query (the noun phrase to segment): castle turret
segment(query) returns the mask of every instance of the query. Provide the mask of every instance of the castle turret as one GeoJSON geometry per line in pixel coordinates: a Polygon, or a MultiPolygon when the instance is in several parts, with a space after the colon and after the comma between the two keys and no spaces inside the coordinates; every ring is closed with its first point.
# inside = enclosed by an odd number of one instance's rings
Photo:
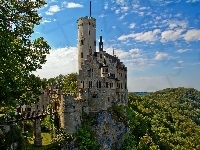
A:
{"type": "Polygon", "coordinates": [[[77,20],[78,26],[78,70],[82,70],[81,65],[82,63],[83,65],[84,60],[87,59],[87,55],[93,55],[94,52],[96,52],[96,19],[92,17],[91,16],[91,4],[90,6],[90,17],[86,16],[87,17],[82,17],[77,20]]]}

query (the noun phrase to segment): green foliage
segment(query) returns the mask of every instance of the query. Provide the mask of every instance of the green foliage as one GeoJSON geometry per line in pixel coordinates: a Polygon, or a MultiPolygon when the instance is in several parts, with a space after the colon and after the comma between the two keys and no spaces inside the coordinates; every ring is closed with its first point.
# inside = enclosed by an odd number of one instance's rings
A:
{"type": "Polygon", "coordinates": [[[61,74],[58,76],[53,78],[47,79],[46,78],[42,79],[42,81],[43,87],[47,86],[47,85],[62,89],[62,92],[67,93],[74,93],[75,96],[77,96],[78,85],[77,82],[77,73],[70,73],[72,74],[65,75],[61,75],[61,74]]]}
{"type": "Polygon", "coordinates": [[[126,110],[129,124],[130,132],[128,137],[128,141],[123,144],[127,146],[123,149],[128,149],[127,145],[131,145],[128,143],[134,141],[133,144],[139,149],[143,149],[147,150],[156,149],[168,150],[175,149],[200,149],[200,138],[199,140],[200,132],[199,120],[200,116],[199,112],[200,104],[200,92],[194,89],[190,88],[170,88],[162,90],[142,96],[138,96],[133,94],[129,94],[129,106],[126,110]]]}
{"type": "Polygon", "coordinates": [[[91,127],[92,123],[93,125],[94,119],[90,117],[90,115],[85,114],[87,113],[83,113],[83,117],[82,115],[83,121],[81,127],[78,129],[74,135],[75,141],[75,145],[78,149],[85,150],[89,150],[87,149],[94,150],[98,150],[100,149],[100,145],[97,142],[95,138],[95,134],[91,127]]]}
{"type": "Polygon", "coordinates": [[[111,113],[112,116],[114,120],[118,122],[123,122],[126,126],[127,124],[127,120],[125,107],[121,105],[120,106],[116,105],[114,105],[108,109],[108,112],[111,113]]]}
{"type": "Polygon", "coordinates": [[[3,0],[1,0],[0,11],[0,46],[0,81],[0,106],[14,106],[21,104],[33,102],[37,98],[40,93],[38,88],[41,86],[41,82],[40,78],[31,73],[37,69],[42,68],[42,64],[44,64],[46,60],[46,55],[49,51],[50,47],[45,40],[41,37],[32,41],[30,39],[31,35],[34,31],[34,25],[38,25],[41,18],[38,14],[37,10],[45,4],[45,0],[29,1],[3,0]]]}
{"type": "Polygon", "coordinates": [[[69,146],[71,142],[72,142],[74,137],[72,135],[68,134],[62,129],[58,129],[56,132],[56,136],[52,139],[52,144],[54,144],[54,147],[60,148],[69,146]]]}
{"type": "Polygon", "coordinates": [[[52,116],[48,115],[42,120],[41,124],[41,128],[44,130],[51,130],[52,123],[51,122],[51,117],[52,116]]]}
{"type": "Polygon", "coordinates": [[[98,150],[100,149],[99,145],[96,140],[95,140],[93,131],[92,131],[90,126],[88,125],[90,124],[84,123],[77,131],[75,134],[75,142],[77,147],[82,150],[89,150],[87,149],[94,150],[98,150]]]}
{"type": "Polygon", "coordinates": [[[22,136],[21,132],[21,128],[17,125],[12,125],[7,128],[11,129],[7,131],[9,132],[5,131],[4,130],[1,126],[0,133],[1,131],[0,136],[0,149],[3,150],[10,149],[12,144],[13,146],[15,142],[16,143],[18,144],[18,148],[21,149],[22,149],[24,142],[23,136],[22,136]]]}
{"type": "Polygon", "coordinates": [[[77,89],[78,91],[77,87],[78,89],[77,80],[77,73],[72,73],[70,74],[66,76],[65,76],[64,80],[63,91],[65,93],[74,93],[76,97],[77,95],[77,89]]]}

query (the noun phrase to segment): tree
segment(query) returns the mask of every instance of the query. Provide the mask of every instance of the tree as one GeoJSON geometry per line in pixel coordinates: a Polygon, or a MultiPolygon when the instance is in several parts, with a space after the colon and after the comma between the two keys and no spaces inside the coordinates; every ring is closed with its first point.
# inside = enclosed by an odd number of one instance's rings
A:
{"type": "Polygon", "coordinates": [[[63,92],[68,93],[74,93],[75,95],[76,96],[78,88],[77,81],[77,73],[72,73],[66,76],[65,77],[63,83],[63,92]]]}
{"type": "Polygon", "coordinates": [[[32,72],[42,68],[42,64],[46,63],[46,56],[49,52],[50,47],[46,41],[41,37],[32,41],[30,38],[32,33],[34,33],[34,26],[40,24],[41,17],[39,15],[37,11],[40,8],[45,4],[46,4],[45,0],[36,0],[38,1],[30,0],[1,0],[0,5],[0,62],[0,105],[7,106],[14,106],[26,103],[30,103],[40,94],[39,89],[41,82],[40,78],[35,76],[32,72]]]}

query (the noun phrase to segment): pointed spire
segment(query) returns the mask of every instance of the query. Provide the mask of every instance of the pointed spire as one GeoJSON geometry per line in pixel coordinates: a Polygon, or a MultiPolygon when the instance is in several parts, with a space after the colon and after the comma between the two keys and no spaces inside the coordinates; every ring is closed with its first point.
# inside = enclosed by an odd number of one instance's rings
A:
{"type": "Polygon", "coordinates": [[[91,16],[91,0],[90,2],[90,18],[91,16]]]}

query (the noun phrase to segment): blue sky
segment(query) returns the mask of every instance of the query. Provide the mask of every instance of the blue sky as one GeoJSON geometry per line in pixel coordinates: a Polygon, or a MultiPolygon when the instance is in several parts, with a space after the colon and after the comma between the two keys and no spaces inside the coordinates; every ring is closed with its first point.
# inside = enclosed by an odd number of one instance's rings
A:
{"type": "MultiPolygon", "coordinates": [[[[97,27],[96,30],[98,40],[100,35],[103,35],[104,45],[104,49],[111,54],[114,47],[116,54],[125,64],[128,68],[128,87],[129,91],[154,91],[170,87],[192,87],[200,90],[200,4],[200,0],[114,0],[94,0],[92,3],[92,15],[96,20],[97,27]]],[[[64,0],[48,0],[46,5],[42,8],[38,10],[39,14],[43,17],[41,24],[35,27],[35,32],[32,37],[33,39],[42,36],[48,41],[52,49],[47,57],[47,61],[42,70],[38,70],[35,74],[43,78],[47,78],[54,77],[60,74],[68,74],[73,72],[77,72],[77,26],[76,22],[78,18],[85,16],[89,16],[89,0],[72,0],[68,1],[64,0]]]]}

